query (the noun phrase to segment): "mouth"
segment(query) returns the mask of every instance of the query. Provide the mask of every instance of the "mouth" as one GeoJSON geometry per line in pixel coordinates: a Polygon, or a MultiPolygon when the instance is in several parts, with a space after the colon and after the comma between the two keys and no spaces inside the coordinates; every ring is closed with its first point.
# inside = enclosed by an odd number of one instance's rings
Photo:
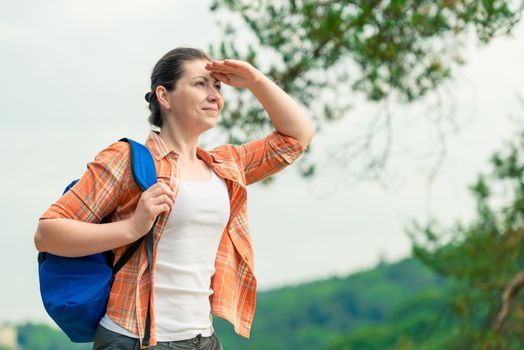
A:
{"type": "Polygon", "coordinates": [[[203,108],[203,110],[218,111],[218,109],[214,108],[203,108]]]}

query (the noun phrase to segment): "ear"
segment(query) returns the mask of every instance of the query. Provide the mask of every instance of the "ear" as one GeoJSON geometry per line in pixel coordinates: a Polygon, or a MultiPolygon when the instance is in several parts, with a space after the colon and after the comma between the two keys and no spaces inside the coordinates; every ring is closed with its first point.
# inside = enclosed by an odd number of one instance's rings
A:
{"type": "Polygon", "coordinates": [[[156,87],[155,92],[160,105],[166,109],[166,110],[170,110],[171,108],[169,102],[169,98],[167,89],[164,86],[160,85],[156,87]]]}

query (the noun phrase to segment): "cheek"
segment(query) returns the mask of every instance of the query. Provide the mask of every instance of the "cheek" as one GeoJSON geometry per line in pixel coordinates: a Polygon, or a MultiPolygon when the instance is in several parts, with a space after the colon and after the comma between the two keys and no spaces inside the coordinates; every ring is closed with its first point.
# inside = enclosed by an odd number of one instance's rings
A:
{"type": "Polygon", "coordinates": [[[201,94],[197,93],[189,93],[185,94],[181,94],[179,99],[177,99],[179,106],[180,109],[182,109],[186,110],[195,108],[200,105],[203,98],[204,98],[201,94]]]}

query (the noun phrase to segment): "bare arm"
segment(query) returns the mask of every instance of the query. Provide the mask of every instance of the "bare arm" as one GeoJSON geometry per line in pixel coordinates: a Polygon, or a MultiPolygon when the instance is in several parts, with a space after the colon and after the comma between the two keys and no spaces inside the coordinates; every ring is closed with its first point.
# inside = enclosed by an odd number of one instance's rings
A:
{"type": "Polygon", "coordinates": [[[283,134],[291,136],[300,141],[303,146],[308,146],[315,132],[315,126],[303,109],[295,100],[269,78],[261,73],[259,73],[259,79],[255,80],[248,88],[259,101],[267,112],[275,128],[283,134]]]}
{"type": "Polygon", "coordinates": [[[168,185],[159,182],[142,193],[133,216],[128,219],[110,223],[92,223],[66,218],[40,219],[34,238],[36,249],[42,252],[49,252],[56,255],[70,257],[78,257],[101,252],[123,246],[132,243],[147,233],[153,225],[156,218],[160,213],[170,211],[174,203],[175,198],[174,193],[168,185]]]}
{"type": "Polygon", "coordinates": [[[206,65],[206,69],[210,70],[215,78],[231,86],[240,88],[244,87],[248,88],[259,101],[268,114],[275,128],[283,134],[291,136],[297,139],[304,147],[308,146],[315,132],[315,125],[296,101],[270,79],[247,62],[229,59],[222,61],[212,61],[206,65]]]}
{"type": "Polygon", "coordinates": [[[129,244],[136,240],[130,220],[126,220],[103,224],[89,223],[71,219],[59,218],[55,219],[46,219],[40,220],[34,237],[35,246],[39,252],[48,252],[57,255],[69,257],[76,257],[88,255],[105,251],[129,244]]]}

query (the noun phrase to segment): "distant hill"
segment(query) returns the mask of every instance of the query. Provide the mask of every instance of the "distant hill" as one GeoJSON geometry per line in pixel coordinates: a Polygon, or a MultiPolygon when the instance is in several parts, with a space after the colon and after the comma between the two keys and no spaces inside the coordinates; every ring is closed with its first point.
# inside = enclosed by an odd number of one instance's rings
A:
{"type": "Polygon", "coordinates": [[[410,337],[418,341],[419,349],[432,349],[432,344],[426,340],[429,334],[441,331],[445,335],[451,324],[446,317],[442,317],[439,328],[435,329],[438,318],[446,314],[446,297],[449,292],[450,284],[414,259],[409,258],[393,264],[380,264],[373,269],[353,274],[343,278],[334,278],[258,293],[257,304],[251,338],[247,340],[234,333],[232,326],[226,321],[218,317],[214,318],[214,326],[226,349],[273,350],[317,350],[322,349],[331,350],[354,349],[360,350],[397,348],[398,344],[410,337]]]}
{"type": "MultiPolygon", "coordinates": [[[[356,273],[343,278],[332,278],[257,293],[257,306],[250,340],[243,338],[234,333],[232,325],[225,320],[214,316],[214,327],[226,350],[244,349],[249,350],[338,350],[411,349],[414,345],[417,350],[442,349],[446,339],[451,333],[452,325],[447,313],[447,296],[450,292],[451,284],[411,258],[391,264],[382,263],[372,269],[356,273]]],[[[71,344],[64,334],[44,324],[29,324],[17,325],[19,346],[21,350],[91,350],[91,344],[71,344]]]]}

